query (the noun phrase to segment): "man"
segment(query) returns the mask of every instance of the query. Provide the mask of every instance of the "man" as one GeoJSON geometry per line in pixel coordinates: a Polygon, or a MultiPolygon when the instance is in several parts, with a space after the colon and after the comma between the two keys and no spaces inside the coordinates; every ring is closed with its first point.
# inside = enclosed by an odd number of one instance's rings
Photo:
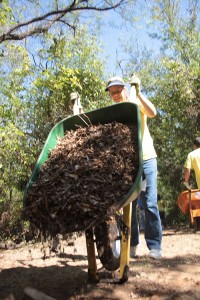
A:
{"type": "MultiPolygon", "coordinates": [[[[137,105],[139,106],[141,119],[142,135],[143,163],[143,169],[146,180],[146,190],[143,202],[145,213],[145,238],[148,249],[150,250],[149,254],[150,258],[159,259],[162,257],[161,241],[162,243],[162,229],[157,203],[157,156],[153,145],[153,141],[148,128],[147,123],[147,117],[151,118],[156,116],[156,110],[153,104],[141,93],[140,88],[140,80],[135,74],[131,79],[131,85],[134,85],[136,89],[137,101],[137,105]]],[[[130,101],[129,98],[128,91],[122,78],[120,77],[112,77],[108,82],[106,87],[106,91],[108,91],[110,96],[115,103],[130,101]]],[[[136,254],[136,249],[139,242],[139,227],[137,223],[137,219],[136,212],[137,201],[132,201],[132,207],[133,211],[131,231],[131,255],[133,258],[136,254]]]]}
{"type": "Polygon", "coordinates": [[[184,183],[186,186],[189,186],[189,182],[190,174],[191,170],[194,170],[195,174],[196,182],[199,190],[200,188],[200,137],[198,137],[194,140],[193,144],[194,150],[188,154],[187,158],[184,165],[184,173],[183,177],[184,183]]]}

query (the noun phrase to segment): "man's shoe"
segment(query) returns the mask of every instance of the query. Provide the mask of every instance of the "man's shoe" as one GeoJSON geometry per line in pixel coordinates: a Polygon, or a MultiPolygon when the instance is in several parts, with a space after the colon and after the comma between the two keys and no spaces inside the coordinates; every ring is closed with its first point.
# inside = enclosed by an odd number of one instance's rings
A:
{"type": "Polygon", "coordinates": [[[134,246],[130,248],[130,256],[131,258],[135,258],[137,255],[136,254],[137,246],[134,246]]]}
{"type": "Polygon", "coordinates": [[[161,259],[162,257],[162,251],[159,249],[151,249],[149,253],[149,257],[156,259],[161,259]]]}

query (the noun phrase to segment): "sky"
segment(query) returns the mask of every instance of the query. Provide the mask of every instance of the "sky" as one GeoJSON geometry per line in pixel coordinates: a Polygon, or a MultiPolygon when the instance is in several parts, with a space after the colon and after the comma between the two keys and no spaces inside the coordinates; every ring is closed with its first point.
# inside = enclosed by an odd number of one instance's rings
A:
{"type": "MultiPolygon", "coordinates": [[[[121,73],[121,70],[116,67],[116,64],[117,52],[120,52],[121,44],[119,40],[124,38],[123,36],[125,35],[127,39],[130,34],[125,30],[127,29],[113,29],[109,27],[108,27],[107,31],[104,33],[102,37],[104,45],[104,50],[107,56],[109,57],[106,64],[106,70],[111,73],[114,74],[117,72],[121,73]]],[[[149,37],[146,30],[138,30],[138,32],[136,32],[132,31],[137,41],[140,45],[147,45],[149,49],[153,49],[155,52],[158,51],[159,47],[159,43],[155,41],[153,42],[149,37]]]]}
{"type": "MultiPolygon", "coordinates": [[[[144,0],[140,0],[135,3],[133,15],[139,20],[135,24],[135,28],[128,28],[128,31],[123,25],[122,27],[118,26],[118,28],[109,26],[109,23],[113,22],[118,25],[121,23],[120,16],[116,14],[113,10],[106,12],[104,20],[108,20],[107,21],[102,31],[102,39],[104,44],[104,48],[105,52],[109,57],[106,64],[106,71],[111,73],[112,75],[116,74],[120,75],[121,70],[116,68],[116,52],[120,50],[120,44],[119,40],[122,38],[127,38],[128,42],[132,35],[140,46],[141,45],[143,49],[145,45],[148,50],[152,50],[156,55],[159,51],[160,47],[160,42],[152,39],[148,36],[148,32],[151,30],[159,32],[159,28],[156,28],[157,24],[151,22],[151,28],[147,27],[150,23],[150,17],[148,13],[150,9],[151,2],[144,0]],[[147,13],[144,18],[144,11],[147,13]]],[[[186,15],[186,10],[189,10],[189,0],[180,0],[180,5],[182,16],[185,17],[186,15]]]]}
{"type": "MultiPolygon", "coordinates": [[[[149,38],[148,34],[148,30],[146,24],[148,21],[148,15],[145,19],[142,15],[142,7],[141,0],[139,5],[135,7],[135,16],[141,18],[140,22],[136,23],[135,28],[129,26],[128,30],[125,26],[120,27],[120,23],[121,21],[119,17],[114,11],[110,11],[105,14],[105,19],[107,21],[102,31],[102,40],[104,44],[104,51],[109,57],[106,64],[106,70],[113,75],[122,71],[116,68],[116,59],[117,55],[116,54],[119,50],[120,52],[121,44],[120,40],[130,40],[133,35],[138,44],[145,45],[150,49],[152,49],[156,52],[159,48],[159,43],[149,38]],[[108,24],[113,23],[117,24],[115,27],[108,24]],[[117,15],[117,20],[116,18],[117,15]]],[[[122,74],[117,74],[120,75],[122,74]]]]}

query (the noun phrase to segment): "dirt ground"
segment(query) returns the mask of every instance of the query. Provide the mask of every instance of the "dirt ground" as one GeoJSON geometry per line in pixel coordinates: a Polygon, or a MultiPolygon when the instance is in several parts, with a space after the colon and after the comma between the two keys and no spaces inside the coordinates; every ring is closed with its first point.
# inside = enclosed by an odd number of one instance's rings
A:
{"type": "Polygon", "coordinates": [[[179,300],[200,299],[200,232],[195,233],[191,230],[187,229],[181,230],[167,229],[163,231],[163,259],[156,261],[148,257],[148,250],[145,243],[143,234],[140,235],[139,256],[134,259],[130,259],[130,273],[128,282],[121,284],[116,284],[113,278],[113,274],[103,269],[99,260],[97,258],[97,264],[101,281],[95,285],[88,282],[87,272],[88,264],[87,260],[85,239],[84,235],[77,238],[74,244],[70,246],[62,242],[61,248],[57,254],[53,253],[47,253],[44,260],[44,251],[41,244],[24,245],[16,249],[0,250],[0,300],[26,300],[30,299],[45,300],[64,300],[68,299],[72,300],[79,299],[83,300],[90,299],[140,299],[147,300],[168,299],[179,300]],[[30,292],[35,295],[30,297],[30,292]]]}

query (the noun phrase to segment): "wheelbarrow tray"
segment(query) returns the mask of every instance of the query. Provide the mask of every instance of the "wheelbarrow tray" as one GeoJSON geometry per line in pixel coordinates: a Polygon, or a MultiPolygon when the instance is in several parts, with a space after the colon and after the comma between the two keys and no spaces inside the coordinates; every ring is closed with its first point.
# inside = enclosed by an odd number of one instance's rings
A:
{"type": "Polygon", "coordinates": [[[196,189],[194,189],[190,191],[187,190],[182,192],[179,197],[177,201],[177,205],[178,205],[183,214],[187,215],[191,213],[192,210],[192,213],[193,217],[197,217],[200,216],[200,190],[196,189]],[[191,197],[190,195],[191,192],[191,197]]]}
{"type": "MultiPolygon", "coordinates": [[[[139,196],[141,189],[142,163],[142,153],[141,136],[141,132],[140,113],[137,105],[133,103],[123,102],[102,108],[90,111],[83,114],[68,117],[62,120],[53,127],[48,136],[37,162],[24,193],[24,207],[28,206],[27,200],[28,192],[32,185],[37,179],[39,174],[40,169],[45,162],[49,157],[50,151],[55,148],[57,144],[58,138],[63,137],[67,131],[71,130],[75,130],[79,127],[84,127],[89,126],[84,122],[88,122],[88,119],[94,125],[111,123],[115,121],[120,123],[136,125],[137,131],[136,137],[137,141],[136,141],[138,148],[138,165],[139,167],[137,173],[136,178],[126,196],[117,203],[117,210],[129,204],[139,196]]],[[[80,228],[76,231],[83,230],[85,228],[80,228]]]]}

